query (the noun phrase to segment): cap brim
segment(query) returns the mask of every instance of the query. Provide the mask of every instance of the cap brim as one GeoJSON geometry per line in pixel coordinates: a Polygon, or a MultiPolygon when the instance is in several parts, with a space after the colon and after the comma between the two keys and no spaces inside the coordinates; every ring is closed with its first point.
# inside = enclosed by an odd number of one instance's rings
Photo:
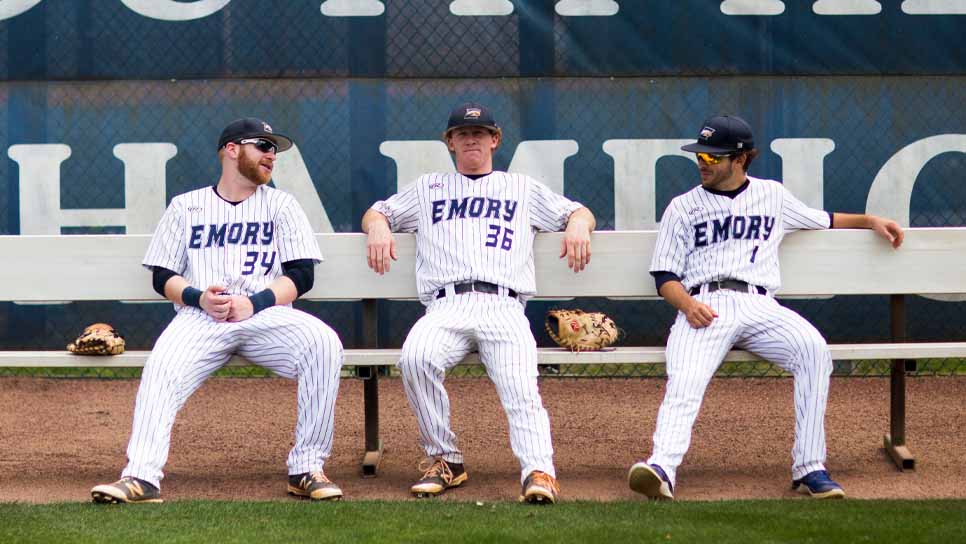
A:
{"type": "Polygon", "coordinates": [[[738,152],[740,150],[729,148],[717,147],[696,143],[681,146],[681,149],[685,151],[698,153],[727,154],[738,152]]]}
{"type": "Polygon", "coordinates": [[[450,127],[449,127],[444,131],[444,135],[448,135],[452,131],[462,128],[473,127],[478,127],[485,128],[492,131],[496,131],[500,128],[495,125],[491,124],[474,124],[471,123],[467,124],[462,124],[450,127]]]}

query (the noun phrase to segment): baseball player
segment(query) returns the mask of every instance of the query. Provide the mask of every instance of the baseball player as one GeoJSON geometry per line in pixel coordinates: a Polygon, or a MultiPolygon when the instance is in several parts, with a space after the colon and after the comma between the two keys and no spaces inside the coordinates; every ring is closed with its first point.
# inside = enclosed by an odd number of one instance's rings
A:
{"type": "Polygon", "coordinates": [[[298,381],[298,412],[294,446],[288,457],[288,493],[317,500],[339,499],[343,492],[323,474],[323,466],[331,451],[335,404],[344,349],[336,333],[318,318],[292,308],[290,303],[313,286],[315,265],[323,259],[305,213],[291,195],[268,187],[277,153],[292,148],[292,141],[259,119],[247,118],[232,122],[222,131],[217,148],[222,170],[218,184],[179,195],[171,201],[151,241],[143,265],[152,270],[154,289],[174,303],[178,313],[157,341],[144,368],[135,406],[132,432],[127,450],[128,463],[117,482],[92,488],[93,502],[106,503],[161,502],[160,485],[169,450],[171,431],[177,412],[206,378],[237,354],[282,376],[298,381]]]}
{"type": "Polygon", "coordinates": [[[776,364],[793,375],[796,422],[792,469],[793,489],[817,498],[844,498],[843,488],[830,478],[825,466],[826,449],[824,420],[832,363],[829,347],[817,329],[798,314],[778,304],[772,295],[780,284],[778,249],[784,233],[800,229],[871,228],[898,248],[903,241],[903,231],[896,222],[875,216],[825,212],[807,207],[778,182],[747,176],[747,169],[758,154],[749,125],[737,116],[714,116],[705,121],[697,142],[681,148],[697,154],[701,185],[673,199],[663,215],[650,269],[662,297],[679,310],[666,346],[667,380],[666,394],[658,413],[652,454],[647,461],[634,464],[629,471],[629,488],[652,498],[672,499],[676,472],[690,444],[691,432],[707,385],[732,345],[744,349],[776,364]]]}
{"type": "Polygon", "coordinates": [[[427,311],[407,335],[399,364],[408,400],[417,418],[422,444],[429,459],[411,492],[418,497],[432,497],[467,481],[463,455],[450,425],[449,399],[443,385],[445,371],[460,362],[466,354],[477,349],[508,416],[511,447],[521,464],[522,502],[553,504],[558,496],[549,421],[538,390],[536,343],[524,312],[525,300],[536,293],[532,245],[536,231],[566,231],[560,254],[577,273],[590,261],[590,234],[596,225],[593,214],[585,207],[551,191],[543,184],[526,176],[493,170],[493,155],[503,136],[488,108],[470,102],[452,110],[443,138],[455,158],[457,172],[425,174],[400,192],[371,206],[362,219],[362,230],[368,233],[368,264],[378,275],[387,272],[396,256],[392,232],[416,232],[416,286],[427,311]]]}

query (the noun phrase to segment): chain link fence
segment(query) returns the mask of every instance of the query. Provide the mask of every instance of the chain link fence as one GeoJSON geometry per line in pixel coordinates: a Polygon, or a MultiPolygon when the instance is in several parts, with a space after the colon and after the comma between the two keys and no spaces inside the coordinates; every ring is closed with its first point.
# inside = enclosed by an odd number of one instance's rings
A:
{"type": "MultiPolygon", "coordinates": [[[[178,151],[164,166],[164,199],[214,182],[219,174],[214,147],[222,126],[237,117],[259,115],[296,140],[305,168],[335,232],[359,231],[359,219],[371,203],[396,191],[399,165],[379,150],[384,141],[438,140],[451,107],[468,100],[483,102],[495,112],[506,137],[494,160],[496,168],[508,169],[522,141],[574,140],[580,151],[564,161],[564,193],[595,211],[599,229],[616,229],[617,166],[603,148],[612,139],[691,139],[703,118],[714,112],[741,113],[756,129],[763,153],[751,169],[757,177],[783,179],[783,159],[767,145],[775,138],[828,138],[835,147],[824,159],[820,188],[826,210],[863,213],[875,175],[900,149],[930,136],[962,133],[966,122],[966,75],[944,40],[958,36],[956,25],[939,16],[919,22],[891,14],[877,21],[902,32],[908,42],[896,50],[887,34],[854,18],[823,19],[793,9],[784,19],[730,18],[693,0],[665,4],[620,2],[620,17],[565,17],[554,14],[554,2],[515,2],[515,12],[503,17],[459,17],[450,12],[450,0],[389,1],[380,17],[325,17],[317,0],[277,2],[269,15],[256,0],[236,0],[210,17],[173,24],[142,16],[113,1],[45,0],[34,9],[0,22],[0,40],[10,46],[0,58],[0,146],[55,144],[69,145],[70,157],[56,165],[61,210],[128,207],[125,164],[115,155],[117,143],[168,142],[178,151]],[[719,31],[703,41],[687,30],[699,12],[719,31]]],[[[114,301],[32,306],[0,301],[0,350],[61,350],[89,322],[110,322],[125,335],[130,350],[148,350],[174,314],[170,304],[129,304],[114,301]]],[[[888,296],[783,301],[815,324],[832,343],[890,341],[888,296]]],[[[926,161],[918,176],[909,209],[910,227],[966,226],[966,190],[960,182],[966,155],[950,151],[926,161]]],[[[530,302],[526,310],[539,345],[552,345],[542,326],[546,311],[556,306],[608,312],[626,332],[623,345],[663,345],[674,315],[663,301],[583,300],[530,302]]],[[[946,341],[966,338],[966,303],[908,297],[908,337],[914,341],[946,341]]],[[[25,196],[40,180],[23,178],[23,166],[10,156],[0,162],[0,234],[20,235],[25,196]]],[[[347,348],[363,347],[361,303],[298,301],[296,306],[322,318],[338,332],[347,348]]],[[[669,156],[656,162],[653,212],[658,219],[670,200],[695,185],[694,165],[686,158],[669,156]]],[[[378,345],[397,349],[423,309],[417,302],[379,301],[378,345]]],[[[662,365],[544,368],[546,376],[640,377],[664,375],[662,365]]],[[[140,369],[0,369],[0,375],[134,377],[140,369]]],[[[889,373],[888,361],[837,362],[839,375],[875,376],[889,373]]],[[[966,370],[964,361],[918,361],[914,375],[956,375],[966,370]]],[[[719,373],[740,376],[782,375],[769,364],[726,364],[719,373]]],[[[63,225],[62,234],[127,233],[125,225],[92,227],[63,225]]],[[[267,375],[255,367],[231,367],[229,375],[267,375]]],[[[480,368],[458,367],[454,372],[479,373],[480,368]]]]}

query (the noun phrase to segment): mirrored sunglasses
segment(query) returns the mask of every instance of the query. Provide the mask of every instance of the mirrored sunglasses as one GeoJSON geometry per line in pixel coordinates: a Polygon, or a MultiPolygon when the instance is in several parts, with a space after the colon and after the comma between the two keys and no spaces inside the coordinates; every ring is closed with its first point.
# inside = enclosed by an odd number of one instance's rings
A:
{"type": "Polygon", "coordinates": [[[256,149],[263,153],[273,152],[277,152],[277,147],[275,143],[269,140],[261,138],[251,138],[249,139],[243,139],[236,142],[239,144],[253,144],[256,149]]]}
{"type": "Polygon", "coordinates": [[[715,165],[720,163],[724,159],[732,157],[732,154],[720,154],[722,155],[700,152],[696,153],[697,159],[700,161],[710,165],[715,165]]]}

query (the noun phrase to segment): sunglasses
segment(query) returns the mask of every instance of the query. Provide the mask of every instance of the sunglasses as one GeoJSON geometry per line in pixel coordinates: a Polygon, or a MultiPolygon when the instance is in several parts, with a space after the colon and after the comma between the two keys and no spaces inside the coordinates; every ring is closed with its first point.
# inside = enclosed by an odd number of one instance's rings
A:
{"type": "Polygon", "coordinates": [[[732,154],[726,154],[720,155],[701,152],[696,153],[697,159],[700,161],[710,165],[716,165],[720,163],[723,159],[729,158],[733,156],[732,154]]]}
{"type": "Polygon", "coordinates": [[[253,138],[249,139],[243,139],[236,142],[239,144],[253,144],[256,149],[263,153],[277,152],[277,147],[275,143],[269,140],[260,138],[253,138]]]}

